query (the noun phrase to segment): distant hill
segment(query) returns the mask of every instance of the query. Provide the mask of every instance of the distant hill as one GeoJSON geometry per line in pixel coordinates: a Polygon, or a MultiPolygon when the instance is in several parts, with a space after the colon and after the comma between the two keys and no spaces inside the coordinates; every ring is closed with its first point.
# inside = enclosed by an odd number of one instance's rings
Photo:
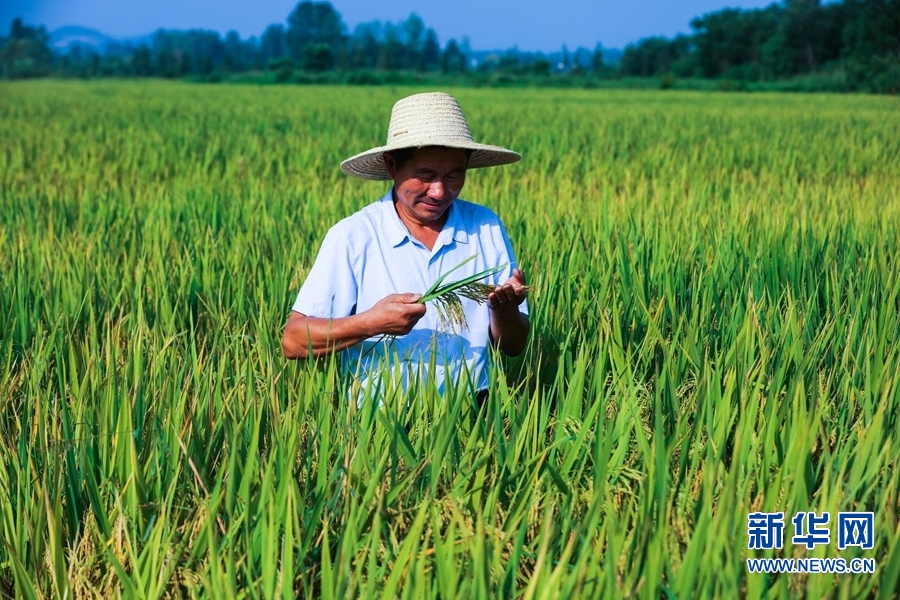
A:
{"type": "Polygon", "coordinates": [[[50,33],[50,46],[55,52],[66,53],[70,51],[76,46],[80,46],[84,49],[90,49],[99,52],[103,52],[107,46],[118,41],[98,31],[78,26],[67,26],[55,30],[50,33]]]}
{"type": "Polygon", "coordinates": [[[65,26],[50,32],[50,46],[53,51],[60,54],[67,54],[77,47],[84,51],[93,51],[101,54],[111,50],[125,51],[130,48],[134,48],[142,44],[151,45],[151,35],[134,37],[123,39],[117,39],[95,30],[79,26],[65,26]]]}

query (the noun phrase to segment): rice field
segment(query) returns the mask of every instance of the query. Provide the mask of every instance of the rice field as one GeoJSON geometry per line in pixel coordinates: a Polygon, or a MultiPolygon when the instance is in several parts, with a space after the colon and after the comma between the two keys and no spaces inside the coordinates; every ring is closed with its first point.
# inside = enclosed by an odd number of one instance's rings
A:
{"type": "Polygon", "coordinates": [[[529,282],[532,336],[523,357],[496,357],[490,398],[479,413],[464,388],[440,397],[429,386],[358,407],[345,401],[336,361],[288,362],[281,355],[281,330],[328,227],[385,193],[386,185],[347,178],[337,168],[341,159],[384,142],[392,102],[419,88],[213,86],[165,82],[39,82],[0,84],[0,597],[35,598],[739,598],[899,598],[900,585],[900,103],[892,97],[575,90],[454,90],[477,139],[517,149],[525,158],[513,166],[470,172],[461,197],[490,206],[502,217],[529,282]],[[811,550],[791,544],[791,516],[800,511],[873,511],[875,547],[838,550],[834,540],[811,550]],[[866,574],[758,574],[748,572],[748,557],[874,558],[877,570],[866,574]],[[786,540],[781,550],[748,550],[748,514],[784,512],[786,540]]]}

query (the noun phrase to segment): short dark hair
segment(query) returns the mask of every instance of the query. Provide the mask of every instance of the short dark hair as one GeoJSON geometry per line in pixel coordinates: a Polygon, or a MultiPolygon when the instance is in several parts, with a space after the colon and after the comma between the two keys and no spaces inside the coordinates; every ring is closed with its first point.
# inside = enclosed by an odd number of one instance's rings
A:
{"type": "MultiPolygon", "coordinates": [[[[385,152],[385,154],[390,154],[394,160],[397,169],[401,169],[414,155],[416,151],[421,148],[434,147],[441,147],[439,146],[429,146],[425,147],[415,147],[403,148],[391,151],[385,152]]],[[[468,149],[466,150],[467,156],[467,164],[473,151],[468,149]]]]}
{"type": "Polygon", "coordinates": [[[414,154],[416,149],[414,148],[403,148],[385,153],[391,155],[395,163],[397,169],[402,168],[414,154]]]}

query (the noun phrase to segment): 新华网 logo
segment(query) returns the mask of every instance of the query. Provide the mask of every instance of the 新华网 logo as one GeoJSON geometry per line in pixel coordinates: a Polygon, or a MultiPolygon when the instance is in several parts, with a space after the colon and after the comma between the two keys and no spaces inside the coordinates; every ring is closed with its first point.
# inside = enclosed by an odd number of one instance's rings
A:
{"type": "MultiPolygon", "coordinates": [[[[838,550],[857,547],[863,550],[872,550],[874,546],[874,512],[839,512],[835,524],[829,512],[798,511],[791,520],[793,530],[790,539],[792,544],[810,550],[822,545],[832,544],[832,527],[834,523],[838,550]]],[[[876,566],[874,558],[852,558],[848,560],[841,557],[829,558],[747,558],[748,571],[759,573],[776,573],[780,572],[797,573],[874,573],[876,566]]],[[[748,550],[773,550],[782,549],[785,535],[785,516],[783,512],[754,512],[747,515],[748,550]]]]}

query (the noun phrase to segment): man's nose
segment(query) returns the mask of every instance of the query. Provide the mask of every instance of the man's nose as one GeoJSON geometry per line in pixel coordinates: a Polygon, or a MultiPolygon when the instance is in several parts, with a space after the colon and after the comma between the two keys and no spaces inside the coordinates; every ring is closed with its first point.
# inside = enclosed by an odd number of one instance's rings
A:
{"type": "Polygon", "coordinates": [[[442,181],[435,181],[430,184],[428,192],[428,196],[434,199],[438,199],[443,198],[444,194],[444,187],[442,181]]]}

